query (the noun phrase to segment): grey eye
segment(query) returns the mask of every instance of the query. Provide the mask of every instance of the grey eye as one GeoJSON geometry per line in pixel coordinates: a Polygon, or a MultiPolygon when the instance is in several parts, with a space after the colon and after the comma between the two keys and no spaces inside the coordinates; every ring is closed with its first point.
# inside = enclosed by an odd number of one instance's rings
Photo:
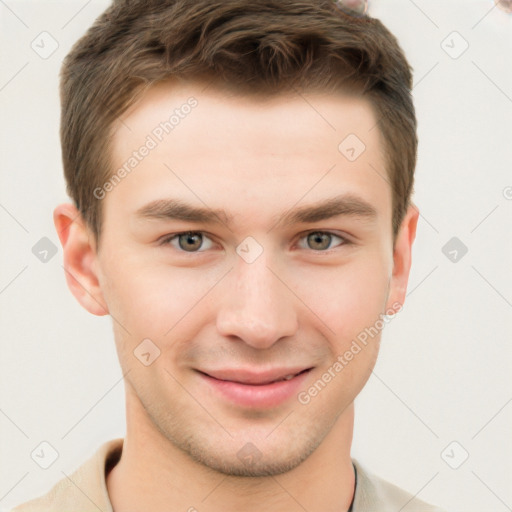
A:
{"type": "Polygon", "coordinates": [[[165,240],[165,243],[170,245],[179,251],[192,253],[193,252],[202,252],[213,247],[213,242],[209,237],[200,232],[194,232],[190,231],[176,234],[165,240]]]}
{"type": "Polygon", "coordinates": [[[303,249],[311,249],[315,251],[324,251],[333,248],[332,244],[336,242],[336,240],[340,242],[334,246],[341,245],[345,242],[343,238],[339,236],[328,232],[318,231],[316,232],[311,232],[302,238],[299,244],[303,249]]]}
{"type": "Polygon", "coordinates": [[[202,243],[202,235],[199,233],[186,233],[178,235],[178,240],[180,248],[186,251],[192,252],[197,250],[201,247],[202,243]]]}

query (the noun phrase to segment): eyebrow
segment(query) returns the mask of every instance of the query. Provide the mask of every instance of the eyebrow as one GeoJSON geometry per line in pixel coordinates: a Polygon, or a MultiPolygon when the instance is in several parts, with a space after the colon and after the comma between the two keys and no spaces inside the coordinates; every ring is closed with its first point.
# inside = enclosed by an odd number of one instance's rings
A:
{"type": "Polygon", "coordinates": [[[137,210],[135,215],[140,218],[153,219],[178,220],[188,222],[218,224],[230,224],[232,219],[223,209],[214,209],[203,207],[196,207],[183,202],[181,200],[169,198],[170,199],[163,199],[155,200],[149,203],[137,210]]]}
{"type": "MultiPolygon", "coordinates": [[[[300,223],[315,223],[335,217],[340,216],[356,217],[368,220],[374,220],[377,216],[377,211],[371,204],[352,194],[348,194],[328,199],[315,204],[291,209],[274,222],[273,228],[279,225],[284,227],[300,223]]],[[[138,209],[135,214],[138,218],[149,219],[177,220],[187,222],[210,224],[223,224],[229,227],[233,220],[233,216],[227,214],[225,210],[194,206],[177,199],[168,198],[153,201],[138,209]]]]}
{"type": "Polygon", "coordinates": [[[360,198],[351,194],[338,196],[319,203],[302,207],[288,211],[277,223],[286,226],[301,223],[314,223],[338,216],[358,217],[373,221],[377,216],[377,211],[371,204],[360,198]]]}

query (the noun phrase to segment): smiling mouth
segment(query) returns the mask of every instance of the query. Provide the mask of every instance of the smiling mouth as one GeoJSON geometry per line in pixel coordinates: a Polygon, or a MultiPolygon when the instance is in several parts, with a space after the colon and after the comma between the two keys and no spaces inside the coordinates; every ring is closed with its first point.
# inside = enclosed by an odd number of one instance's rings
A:
{"type": "Polygon", "coordinates": [[[201,378],[205,391],[236,407],[248,409],[271,410],[289,403],[306,384],[309,374],[313,371],[314,367],[297,366],[293,367],[288,366],[263,370],[253,368],[237,369],[233,368],[220,370],[197,371],[197,375],[201,378]]]}
{"type": "Polygon", "coordinates": [[[281,377],[273,378],[259,378],[254,376],[238,377],[228,378],[224,378],[204,372],[198,370],[199,373],[205,376],[219,381],[226,382],[248,386],[265,386],[273,384],[279,382],[289,381],[299,376],[312,370],[312,368],[307,368],[297,372],[288,373],[281,377]]]}

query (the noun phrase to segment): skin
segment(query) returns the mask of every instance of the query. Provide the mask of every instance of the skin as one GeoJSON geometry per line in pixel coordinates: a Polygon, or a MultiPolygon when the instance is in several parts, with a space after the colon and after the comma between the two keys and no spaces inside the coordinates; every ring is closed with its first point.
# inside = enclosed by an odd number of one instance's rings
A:
{"type": "Polygon", "coordinates": [[[168,114],[194,96],[199,104],[103,199],[104,221],[100,248],[72,204],[57,206],[53,218],[62,243],[69,288],[84,308],[96,315],[110,314],[126,388],[127,430],[121,460],[108,475],[107,488],[115,510],[200,511],[339,511],[348,509],[354,494],[354,475],[350,457],[354,412],[353,402],[371,374],[379,349],[379,333],[306,405],[295,396],[271,408],[243,407],[216,393],[198,374],[197,369],[313,367],[300,389],[307,391],[348,348],[357,335],[394,307],[404,302],[418,215],[416,207],[409,208],[393,244],[391,189],[380,175],[386,173],[381,141],[372,109],[365,99],[333,94],[281,95],[265,100],[234,94],[197,83],[165,84],[150,88],[114,128],[112,164],[117,170],[168,114]],[[318,221],[285,225],[277,221],[290,210],[349,194],[373,206],[376,216],[342,215],[318,221]],[[152,200],[174,198],[195,206],[225,210],[231,224],[138,218],[134,212],[152,200]],[[206,234],[199,252],[186,252],[177,240],[161,244],[164,237],[189,230],[206,234]],[[338,144],[352,132],[363,141],[367,149],[352,163],[338,149],[338,144]],[[162,353],[150,366],[145,366],[132,354],[142,339],[150,338],[162,353]],[[236,253],[237,246],[251,235],[264,251],[250,264],[236,253]],[[260,453],[250,465],[236,454],[250,442],[260,453]],[[306,236],[312,231],[330,232],[325,249],[306,236]]]}

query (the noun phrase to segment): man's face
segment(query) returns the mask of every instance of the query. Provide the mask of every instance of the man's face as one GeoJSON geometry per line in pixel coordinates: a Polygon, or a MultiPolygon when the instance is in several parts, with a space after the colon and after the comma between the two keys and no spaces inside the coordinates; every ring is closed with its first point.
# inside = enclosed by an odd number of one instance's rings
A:
{"type": "Polygon", "coordinates": [[[370,338],[350,360],[343,357],[361,332],[374,325],[393,303],[403,300],[403,289],[393,278],[392,195],[385,178],[384,155],[375,118],[367,101],[351,97],[317,94],[280,96],[264,101],[235,95],[198,85],[161,85],[150,90],[116,127],[112,150],[114,170],[121,168],[142,145],[150,148],[117,185],[102,198],[104,219],[101,246],[95,262],[103,297],[113,318],[116,343],[129,394],[140,419],[201,464],[229,474],[250,475],[278,474],[301,463],[334,431],[370,375],[377,355],[380,333],[370,338]],[[177,205],[217,212],[198,219],[177,205]],[[166,132],[159,123],[167,122],[175,109],[179,118],[166,132]],[[147,206],[156,201],[170,201],[158,212],[147,206]],[[181,108],[193,96],[197,102],[192,108],[181,108]]]}

